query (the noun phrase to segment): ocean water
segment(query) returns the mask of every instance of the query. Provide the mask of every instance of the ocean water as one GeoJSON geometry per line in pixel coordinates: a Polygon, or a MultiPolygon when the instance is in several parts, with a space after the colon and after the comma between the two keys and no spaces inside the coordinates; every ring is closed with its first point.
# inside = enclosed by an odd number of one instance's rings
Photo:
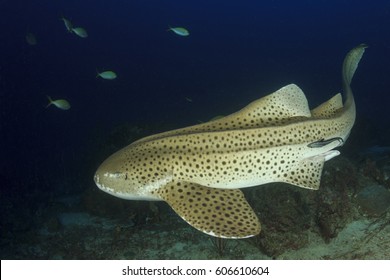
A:
{"type": "MultiPolygon", "coordinates": [[[[249,1],[188,1],[62,0],[54,1],[0,0],[0,102],[0,132],[1,258],[43,259],[62,258],[218,258],[219,254],[203,253],[209,242],[207,237],[180,220],[172,210],[162,202],[158,203],[120,201],[97,190],[93,180],[93,174],[102,161],[112,153],[142,136],[207,121],[216,116],[235,112],[249,103],[293,82],[302,88],[312,108],[341,91],[341,66],[345,53],[362,42],[369,46],[362,60],[352,83],[357,109],[357,120],[350,138],[341,150],[343,159],[328,168],[330,173],[347,162],[356,173],[357,188],[345,190],[352,196],[368,185],[380,184],[389,190],[389,155],[385,147],[381,156],[370,159],[365,151],[373,146],[390,147],[389,89],[390,85],[390,1],[381,0],[373,1],[289,1],[285,0],[249,1]],[[99,244],[88,239],[76,248],[64,246],[84,235],[79,227],[72,238],[64,241],[69,226],[79,226],[91,216],[95,216],[84,224],[94,236],[101,225],[102,230],[115,228],[116,252],[105,255],[99,252],[99,244]],[[160,234],[160,240],[171,238],[172,255],[163,255],[167,248],[154,244],[119,252],[118,248],[131,239],[160,234]],[[84,27],[89,34],[86,39],[66,31],[61,16],[72,21],[75,27],[84,27]],[[199,238],[199,254],[182,257],[183,246],[188,246],[194,238],[199,238]],[[61,110],[52,105],[46,109],[48,98],[69,100],[70,110],[61,110]],[[119,76],[113,81],[96,78],[97,71],[112,70],[119,76]],[[188,28],[190,35],[185,37],[167,31],[170,25],[188,28]],[[25,37],[29,32],[36,36],[36,45],[27,44],[25,37]],[[68,217],[83,217],[81,221],[72,223],[68,217]],[[180,228],[183,234],[169,235],[180,228]],[[179,226],[170,228],[171,222],[179,226]]],[[[229,258],[265,258],[279,256],[285,252],[262,244],[234,254],[233,248],[229,258]]],[[[380,213],[360,213],[358,202],[351,201],[351,209],[356,206],[356,210],[346,213],[345,223],[384,215],[386,208],[380,213]]],[[[313,210],[304,226],[307,231],[321,231],[321,225],[314,223],[313,210]]],[[[338,234],[322,230],[324,242],[337,238],[338,234]]],[[[328,254],[333,258],[353,258],[353,255],[328,254]]],[[[311,245],[293,243],[296,249],[311,245]]],[[[362,252],[357,258],[370,258],[362,252]]],[[[314,209],[313,203],[308,202],[309,209],[314,209]]],[[[309,255],[316,259],[325,255],[309,255]]],[[[371,258],[384,258],[381,254],[371,258]]],[[[291,230],[283,228],[278,233],[291,230]]],[[[304,189],[298,194],[305,196],[304,189]]]]}

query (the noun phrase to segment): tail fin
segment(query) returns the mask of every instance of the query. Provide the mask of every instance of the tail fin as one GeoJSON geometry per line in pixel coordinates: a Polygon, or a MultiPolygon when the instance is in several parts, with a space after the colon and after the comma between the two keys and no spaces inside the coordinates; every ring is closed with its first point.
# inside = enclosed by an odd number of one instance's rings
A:
{"type": "Polygon", "coordinates": [[[360,45],[351,50],[346,56],[343,63],[343,68],[342,72],[343,76],[343,81],[349,86],[351,82],[355,72],[362,57],[366,48],[369,47],[365,44],[360,44],[360,45]]]}
{"type": "Polygon", "coordinates": [[[360,45],[354,48],[350,51],[349,51],[344,60],[342,70],[342,74],[343,88],[346,100],[345,101],[345,106],[350,106],[353,102],[353,96],[352,91],[350,85],[355,72],[362,57],[366,48],[369,47],[365,44],[360,44],[360,45]]]}

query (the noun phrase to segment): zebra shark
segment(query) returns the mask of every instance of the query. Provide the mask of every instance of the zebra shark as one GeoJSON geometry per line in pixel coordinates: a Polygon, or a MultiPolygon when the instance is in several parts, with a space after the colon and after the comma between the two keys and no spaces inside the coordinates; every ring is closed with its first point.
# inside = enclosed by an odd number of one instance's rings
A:
{"type": "Polygon", "coordinates": [[[283,87],[275,92],[256,100],[237,112],[219,119],[196,125],[152,135],[136,141],[107,158],[96,171],[94,178],[96,185],[102,190],[116,197],[132,200],[165,200],[179,216],[192,226],[206,234],[221,238],[246,238],[259,234],[261,226],[257,216],[247,201],[240,189],[275,182],[285,182],[299,187],[315,190],[319,188],[324,162],[340,154],[336,148],[344,144],[348,137],[355,121],[356,112],[354,99],[350,84],[359,63],[367,46],[363,43],[350,51],[345,57],[342,68],[342,80],[345,97],[344,105],[340,92],[311,111],[305,95],[297,85],[291,84],[283,87]]]}

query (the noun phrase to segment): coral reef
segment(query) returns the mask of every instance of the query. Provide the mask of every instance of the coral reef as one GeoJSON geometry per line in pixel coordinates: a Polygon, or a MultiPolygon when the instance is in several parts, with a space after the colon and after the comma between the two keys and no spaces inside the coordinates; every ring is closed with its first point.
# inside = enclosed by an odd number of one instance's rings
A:
{"type": "Polygon", "coordinates": [[[284,252],[288,250],[296,250],[308,245],[310,233],[314,230],[318,232],[323,239],[327,242],[336,237],[339,231],[341,230],[358,215],[353,198],[356,192],[360,188],[356,169],[350,162],[343,158],[338,158],[326,166],[324,172],[320,189],[317,191],[306,190],[283,184],[274,184],[255,188],[249,192],[250,202],[254,207],[259,216],[262,223],[262,231],[256,243],[263,252],[270,256],[276,257],[284,252]]]}
{"type": "Polygon", "coordinates": [[[297,249],[308,244],[308,239],[307,232],[311,225],[310,216],[312,210],[308,204],[307,198],[303,190],[295,188],[286,184],[270,184],[272,185],[263,186],[250,190],[247,195],[249,202],[255,210],[262,224],[262,230],[260,234],[256,239],[256,243],[263,252],[270,256],[276,256],[288,249],[297,249]]]}
{"type": "Polygon", "coordinates": [[[316,223],[318,226],[322,237],[328,242],[332,238],[336,237],[339,231],[344,228],[346,224],[356,217],[357,213],[354,204],[353,198],[360,186],[358,180],[358,176],[356,168],[348,161],[342,157],[337,159],[326,167],[320,189],[316,197],[317,206],[316,215],[316,223]]]}

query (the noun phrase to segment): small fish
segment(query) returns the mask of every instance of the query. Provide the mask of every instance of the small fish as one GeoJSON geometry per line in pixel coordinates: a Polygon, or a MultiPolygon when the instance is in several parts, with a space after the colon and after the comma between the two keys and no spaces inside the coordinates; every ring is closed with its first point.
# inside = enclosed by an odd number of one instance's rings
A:
{"type": "Polygon", "coordinates": [[[188,102],[193,102],[192,98],[186,97],[185,96],[185,100],[188,102]]]}
{"type": "Polygon", "coordinates": [[[71,107],[68,101],[64,99],[52,100],[50,96],[47,96],[47,97],[49,101],[48,106],[47,104],[46,108],[53,104],[54,105],[58,108],[63,110],[67,110],[71,107]]]}
{"type": "Polygon", "coordinates": [[[71,21],[63,17],[59,18],[63,21],[68,32],[72,33],[73,25],[71,21]]]}
{"type": "Polygon", "coordinates": [[[189,35],[189,31],[185,28],[181,27],[173,27],[175,28],[169,27],[170,28],[166,31],[172,31],[176,34],[182,36],[187,36],[189,35]]]}
{"type": "Polygon", "coordinates": [[[34,34],[29,32],[30,33],[27,33],[25,37],[26,41],[29,45],[33,46],[37,44],[37,40],[34,34]]]}
{"type": "Polygon", "coordinates": [[[88,37],[88,33],[87,32],[84,28],[80,27],[78,27],[70,29],[77,35],[82,38],[86,38],[88,37]]]}
{"type": "Polygon", "coordinates": [[[100,77],[104,79],[111,80],[116,79],[117,77],[116,73],[112,71],[106,71],[99,73],[99,72],[97,73],[96,78],[100,76],[100,77]]]}
{"type": "Polygon", "coordinates": [[[344,140],[340,137],[332,137],[334,138],[325,139],[321,139],[308,144],[307,146],[311,148],[320,148],[325,146],[335,141],[338,141],[341,147],[342,144],[343,146],[344,140]]]}

